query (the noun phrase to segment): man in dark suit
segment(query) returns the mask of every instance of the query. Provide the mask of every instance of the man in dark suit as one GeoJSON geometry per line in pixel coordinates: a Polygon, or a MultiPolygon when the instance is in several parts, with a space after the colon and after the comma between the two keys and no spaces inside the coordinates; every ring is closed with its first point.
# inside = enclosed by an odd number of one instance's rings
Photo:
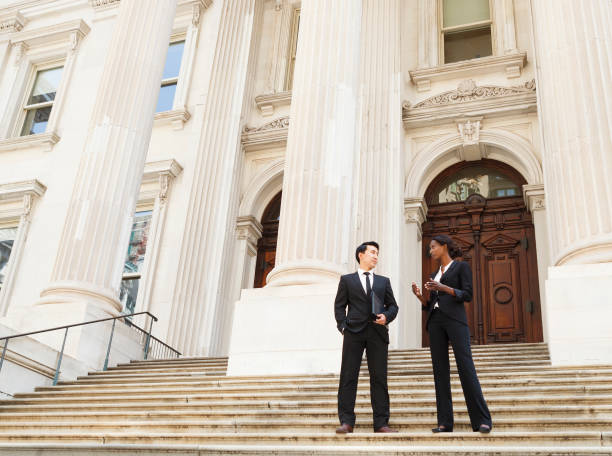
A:
{"type": "Polygon", "coordinates": [[[372,271],[377,265],[379,247],[376,242],[371,241],[362,243],[356,250],[356,258],[359,264],[358,272],[341,276],[335,301],[335,315],[338,329],[344,336],[342,355],[342,361],[338,394],[338,411],[341,426],[336,429],[338,434],[351,433],[355,424],[355,415],[354,411],[359,372],[364,348],[366,352],[370,382],[370,389],[374,428],[374,432],[398,432],[388,427],[390,411],[387,381],[387,361],[389,338],[387,325],[396,317],[398,310],[389,278],[379,275],[374,275],[372,271]]]}

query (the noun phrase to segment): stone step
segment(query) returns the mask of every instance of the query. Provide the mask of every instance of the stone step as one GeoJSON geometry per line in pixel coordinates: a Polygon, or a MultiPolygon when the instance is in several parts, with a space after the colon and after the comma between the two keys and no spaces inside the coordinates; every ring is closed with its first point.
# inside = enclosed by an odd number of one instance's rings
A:
{"type": "Polygon", "coordinates": [[[484,445],[476,446],[448,447],[444,445],[428,446],[398,446],[390,445],[382,446],[370,444],[345,446],[339,445],[328,446],[322,445],[311,446],[307,445],[174,445],[88,444],[73,444],[67,443],[57,444],[17,443],[15,444],[0,444],[0,456],[80,456],[94,454],[98,456],[115,456],[120,455],[137,456],[230,456],[370,456],[374,454],[382,456],[446,456],[452,453],[453,456],[594,456],[603,455],[610,456],[610,448],[596,447],[540,446],[536,447],[520,446],[509,447],[484,445]]]}
{"type": "Polygon", "coordinates": [[[335,445],[331,446],[321,445],[311,446],[305,445],[169,445],[93,444],[49,443],[45,444],[31,443],[17,443],[13,444],[0,444],[0,456],[79,456],[95,454],[95,456],[115,456],[120,455],[137,456],[230,456],[369,456],[373,455],[388,456],[446,456],[452,453],[453,456],[596,456],[603,455],[610,456],[610,449],[604,447],[532,446],[516,446],[512,447],[481,445],[477,446],[448,447],[444,445],[428,446],[398,446],[392,445],[380,446],[371,443],[367,445],[335,445]]]}
{"type": "Polygon", "coordinates": [[[112,433],[30,432],[26,431],[0,432],[0,442],[20,442],[31,443],[35,442],[74,443],[123,444],[199,444],[203,445],[226,444],[293,445],[366,445],[370,444],[383,445],[399,445],[422,446],[443,445],[447,447],[480,445],[495,446],[549,446],[612,447],[612,433],[596,431],[530,432],[494,432],[485,435],[471,432],[457,432],[442,434],[433,434],[429,432],[404,432],[392,434],[378,434],[371,432],[356,432],[352,434],[339,436],[330,432],[300,433],[188,433],[184,432],[160,433],[131,433],[126,432],[112,433]]]}
{"type": "MultiPolygon", "coordinates": [[[[106,395],[95,392],[89,395],[77,394],[22,394],[10,399],[0,402],[0,406],[62,403],[68,405],[85,402],[90,403],[99,403],[120,402],[126,404],[139,404],[153,402],[178,403],[211,400],[232,402],[245,401],[331,401],[336,400],[336,393],[332,391],[321,391],[289,390],[282,392],[258,390],[247,393],[239,392],[217,391],[202,393],[177,392],[157,393],[142,390],[142,394],[121,394],[121,391],[106,395]]],[[[545,389],[536,390],[530,394],[524,389],[514,389],[510,391],[492,392],[486,396],[488,403],[561,403],[565,401],[584,404],[589,403],[612,404],[612,394],[600,393],[596,394],[579,391],[569,395],[545,389]]],[[[389,393],[393,401],[411,402],[415,404],[432,402],[436,392],[432,389],[421,391],[394,389],[389,393]]],[[[369,399],[370,395],[368,385],[363,385],[358,389],[357,398],[369,399]]],[[[462,390],[454,387],[453,392],[455,399],[463,397],[462,390]]],[[[483,390],[488,393],[488,389],[483,390]]]]}
{"type": "MultiPolygon", "coordinates": [[[[326,417],[293,419],[289,421],[282,418],[258,417],[229,419],[213,419],[204,416],[199,419],[147,420],[125,420],[117,419],[109,421],[70,422],[42,422],[38,421],[0,422],[0,433],[16,432],[35,428],[37,433],[67,432],[74,433],[138,432],[147,433],[208,433],[221,432],[250,433],[254,432],[270,434],[280,432],[290,432],[295,433],[328,431],[332,432],[338,424],[337,417],[326,417]]],[[[608,418],[585,417],[581,418],[531,417],[527,418],[500,418],[494,420],[495,432],[561,432],[570,428],[575,431],[589,431],[596,427],[612,429],[612,417],[608,418]]],[[[391,422],[392,426],[402,432],[428,432],[434,424],[415,418],[394,417],[391,422]]],[[[358,424],[355,428],[356,432],[368,432],[372,430],[372,421],[370,417],[358,418],[358,424]]],[[[472,432],[469,419],[464,418],[455,420],[455,432],[472,432]]]]}
{"type": "MultiPolygon", "coordinates": [[[[0,414],[21,412],[38,413],[64,413],[91,411],[105,411],[126,412],[147,411],[153,414],[161,412],[175,412],[183,417],[188,415],[198,417],[213,411],[231,410],[234,415],[238,409],[267,411],[268,410],[281,410],[290,416],[291,412],[299,414],[305,410],[318,409],[323,413],[327,413],[331,416],[335,416],[337,403],[331,400],[321,401],[234,401],[221,400],[217,401],[184,402],[180,403],[154,402],[135,404],[117,403],[43,404],[30,404],[6,405],[0,406],[0,414]]],[[[511,401],[510,404],[490,404],[490,409],[493,416],[501,418],[505,417],[550,416],[583,417],[591,416],[606,417],[612,416],[612,404],[586,404],[582,405],[552,404],[517,404],[511,401]]],[[[434,401],[415,405],[412,401],[400,400],[393,400],[392,405],[392,414],[399,416],[420,416],[435,419],[435,405],[434,401]]],[[[359,398],[356,403],[356,408],[362,408],[366,416],[371,413],[369,400],[359,398]]],[[[456,413],[466,413],[465,405],[461,402],[457,402],[455,409],[456,413]]]]}
{"type": "MultiPolygon", "coordinates": [[[[113,367],[104,372],[90,372],[89,375],[96,376],[101,375],[129,373],[153,373],[196,372],[225,371],[226,366],[179,365],[173,366],[162,365],[150,367],[145,366],[117,367],[113,367]]],[[[507,366],[513,366],[520,365],[524,366],[533,365],[539,365],[549,366],[550,362],[548,356],[543,356],[526,358],[522,357],[507,356],[500,358],[473,358],[477,368],[481,368],[494,367],[502,365],[507,366]]],[[[413,368],[411,367],[431,368],[431,358],[424,358],[423,360],[401,361],[389,360],[388,365],[389,369],[400,368],[413,368]]],[[[362,362],[362,369],[367,369],[367,361],[362,362]]],[[[451,357],[450,362],[454,364],[455,360],[451,357]]]]}
{"type": "MultiPolygon", "coordinates": [[[[330,374],[325,376],[291,377],[223,377],[214,379],[191,377],[155,378],[147,382],[126,381],[122,382],[120,378],[102,382],[96,380],[90,381],[86,378],[80,381],[60,382],[57,386],[37,388],[37,391],[117,389],[168,387],[182,388],[191,387],[244,387],[289,386],[293,388],[305,385],[315,386],[326,385],[338,386],[338,376],[330,374]]],[[[515,372],[510,375],[483,373],[479,374],[481,385],[491,387],[541,385],[607,385],[612,383],[612,369],[582,370],[559,371],[550,369],[531,372],[515,372]]],[[[420,388],[433,386],[432,372],[427,374],[418,375],[391,376],[388,380],[390,387],[398,387],[406,384],[420,388]]],[[[452,384],[458,384],[458,378],[455,374],[452,378],[452,384]]],[[[361,381],[367,380],[367,375],[362,375],[361,381]]]]}
{"type": "MultiPolygon", "coordinates": [[[[76,377],[78,381],[89,381],[119,379],[134,379],[140,381],[146,379],[159,379],[163,377],[165,380],[186,377],[195,377],[200,376],[209,378],[214,375],[214,379],[223,379],[227,378],[224,373],[213,373],[199,370],[197,371],[179,371],[168,373],[151,373],[147,371],[133,373],[131,372],[105,372],[93,373],[87,376],[76,377]]],[[[479,375],[489,373],[502,373],[508,375],[520,374],[522,372],[534,371],[540,372],[546,369],[554,369],[549,364],[535,363],[527,365],[524,363],[501,363],[491,366],[475,365],[479,375]]],[[[426,375],[431,374],[432,370],[431,364],[424,364],[407,367],[399,368],[390,368],[388,374],[389,377],[401,375],[426,375]]],[[[456,373],[456,366],[451,364],[451,373],[456,373]]],[[[244,376],[240,377],[231,377],[235,379],[246,378],[253,378],[253,376],[244,376]]],[[[367,368],[363,367],[361,372],[363,375],[367,374],[367,368]]],[[[270,378],[265,376],[260,376],[264,378],[270,378]]],[[[605,367],[609,370],[609,366],[605,367]]]]}
{"type": "MultiPolygon", "coordinates": [[[[105,387],[81,386],[39,388],[33,393],[18,393],[13,397],[20,399],[39,397],[71,397],[85,394],[99,396],[126,394],[132,396],[186,394],[229,394],[261,392],[272,393],[311,393],[315,392],[335,394],[338,388],[338,381],[318,384],[302,384],[223,386],[176,385],[171,383],[163,386],[152,384],[149,388],[145,385],[128,385],[123,388],[112,385],[105,385],[105,387]]],[[[535,385],[531,380],[518,385],[513,384],[509,386],[505,383],[499,382],[495,384],[481,383],[482,388],[488,397],[500,394],[509,395],[544,394],[570,394],[577,395],[612,394],[612,377],[608,383],[600,384],[595,383],[591,384],[583,379],[561,385],[547,384],[535,385]]],[[[396,382],[390,385],[391,394],[399,396],[420,397],[431,397],[434,392],[433,382],[416,387],[409,382],[396,382]]],[[[362,382],[358,390],[363,390],[369,387],[362,382]]],[[[454,381],[451,385],[458,389],[459,383],[454,381]]]]}

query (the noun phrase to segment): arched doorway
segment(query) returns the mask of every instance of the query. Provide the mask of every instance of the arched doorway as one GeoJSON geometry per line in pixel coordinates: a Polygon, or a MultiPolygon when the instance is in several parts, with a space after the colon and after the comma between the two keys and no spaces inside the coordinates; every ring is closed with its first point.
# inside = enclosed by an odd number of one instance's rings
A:
{"type": "MultiPolygon", "coordinates": [[[[429,274],[437,268],[428,252],[429,243],[435,234],[448,234],[461,246],[464,253],[463,258],[472,268],[474,289],[472,302],[466,304],[472,344],[485,344],[542,341],[542,327],[534,228],[531,215],[527,210],[522,195],[522,185],[527,182],[515,169],[495,160],[484,159],[479,161],[461,162],[443,171],[428,187],[425,197],[428,208],[427,220],[423,225],[423,283],[429,279],[429,274]]],[[[429,345],[427,332],[423,329],[423,346],[429,345]]]]}
{"type": "Polygon", "coordinates": [[[262,236],[258,242],[258,248],[254,284],[255,289],[265,286],[268,273],[274,268],[277,243],[280,213],[282,192],[279,192],[268,204],[262,216],[262,227],[263,225],[262,236]]]}

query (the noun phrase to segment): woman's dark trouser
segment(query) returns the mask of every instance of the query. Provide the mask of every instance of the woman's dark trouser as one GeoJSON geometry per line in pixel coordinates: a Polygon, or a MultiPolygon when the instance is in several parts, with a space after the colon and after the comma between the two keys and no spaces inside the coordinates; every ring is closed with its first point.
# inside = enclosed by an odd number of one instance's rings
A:
{"type": "Polygon", "coordinates": [[[434,310],[429,321],[428,329],[435,384],[438,425],[452,429],[454,423],[451,390],[448,342],[452,346],[472,428],[475,432],[482,423],[492,427],[491,416],[482,392],[473,361],[470,345],[470,336],[468,326],[447,316],[439,310],[434,310]]]}

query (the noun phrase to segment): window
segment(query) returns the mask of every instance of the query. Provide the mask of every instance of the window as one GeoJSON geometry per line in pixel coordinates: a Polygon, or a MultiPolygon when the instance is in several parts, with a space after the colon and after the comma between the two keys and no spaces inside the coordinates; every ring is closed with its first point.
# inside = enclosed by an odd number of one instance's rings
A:
{"type": "Polygon", "coordinates": [[[56,94],[61,78],[63,70],[63,66],[41,70],[37,72],[32,90],[24,108],[26,112],[25,119],[21,132],[21,136],[31,135],[45,132],[51,113],[56,94]]]}
{"type": "Polygon", "coordinates": [[[483,57],[492,55],[492,37],[491,30],[492,24],[489,0],[442,0],[442,27],[444,63],[449,63],[483,57]]]}
{"type": "Polygon", "coordinates": [[[16,238],[17,232],[17,227],[11,227],[9,228],[0,228],[0,289],[1,289],[6,279],[9,259],[12,251],[14,242],[16,238]]]}
{"type": "Polygon", "coordinates": [[[152,214],[151,210],[135,212],[126,259],[124,264],[123,277],[120,290],[120,300],[122,304],[124,313],[128,314],[134,312],[145,257],[152,214]]]}
{"type": "Polygon", "coordinates": [[[488,198],[495,198],[519,196],[522,194],[520,186],[516,183],[507,175],[501,171],[482,166],[471,166],[460,170],[443,180],[435,187],[433,194],[433,203],[440,203],[464,201],[471,195],[476,193],[488,198]]]}
{"type": "Polygon", "coordinates": [[[294,10],[292,19],[291,32],[291,38],[288,57],[287,75],[286,79],[285,88],[287,91],[292,90],[292,85],[295,66],[295,62],[296,58],[298,37],[299,32],[300,16],[300,8],[294,10]]]}
{"type": "Polygon", "coordinates": [[[170,111],[173,107],[181,63],[185,42],[183,41],[170,43],[167,53],[165,65],[162,79],[161,88],[159,94],[156,108],[156,112],[170,111]]]}

